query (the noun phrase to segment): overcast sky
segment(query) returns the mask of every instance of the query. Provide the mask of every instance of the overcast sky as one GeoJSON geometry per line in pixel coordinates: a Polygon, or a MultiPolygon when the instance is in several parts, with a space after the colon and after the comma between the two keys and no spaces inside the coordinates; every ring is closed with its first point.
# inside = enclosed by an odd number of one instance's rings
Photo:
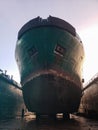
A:
{"type": "Polygon", "coordinates": [[[14,75],[14,79],[19,82],[20,82],[19,78],[20,79],[17,65],[15,59],[15,47],[17,39],[17,35],[19,30],[25,23],[34,18],[38,16],[42,17],[43,18],[47,18],[49,15],[61,18],[70,23],[75,27],[83,42],[86,56],[86,60],[84,65],[84,71],[83,75],[86,81],[90,79],[94,74],[98,72],[98,37],[98,0],[0,0],[0,68],[8,71],[8,74],[10,74],[14,75]]]}

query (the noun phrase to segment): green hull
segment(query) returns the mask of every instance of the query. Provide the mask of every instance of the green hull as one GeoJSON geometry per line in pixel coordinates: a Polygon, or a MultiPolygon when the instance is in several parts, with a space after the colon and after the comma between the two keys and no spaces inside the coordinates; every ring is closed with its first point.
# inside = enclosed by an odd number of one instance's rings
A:
{"type": "Polygon", "coordinates": [[[6,74],[2,73],[0,75],[0,119],[4,119],[9,118],[16,117],[16,116],[21,114],[21,111],[24,106],[24,102],[23,101],[21,88],[18,86],[17,82],[16,82],[8,77],[6,74]]]}
{"type": "MultiPolygon", "coordinates": [[[[57,22],[55,27],[55,22],[51,21],[53,18],[52,16],[50,20],[51,23],[51,24],[46,21],[44,24],[44,22],[39,25],[40,21],[36,26],[35,28],[34,22],[31,26],[25,26],[20,30],[16,47],[16,59],[19,69],[21,77],[21,81],[23,88],[23,95],[25,103],[29,111],[45,114],[59,113],[60,112],[67,113],[71,113],[77,111],[79,105],[82,92],[81,89],[82,89],[81,76],[82,66],[84,55],[83,45],[81,44],[80,40],[76,36],[74,28],[72,28],[72,26],[67,23],[63,22],[68,26],[61,27],[61,23],[57,22]],[[30,27],[33,26],[32,28],[30,27]]],[[[59,21],[61,21],[60,19],[54,18],[55,19],[59,21]]],[[[32,19],[31,23],[27,23],[27,25],[31,24],[33,20],[32,19]]]]}

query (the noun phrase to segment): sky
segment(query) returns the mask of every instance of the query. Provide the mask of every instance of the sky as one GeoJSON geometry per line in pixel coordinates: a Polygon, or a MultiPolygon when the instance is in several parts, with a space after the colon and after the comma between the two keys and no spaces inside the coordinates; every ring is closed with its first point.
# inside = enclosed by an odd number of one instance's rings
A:
{"type": "Polygon", "coordinates": [[[85,82],[89,81],[97,72],[98,74],[98,57],[97,59],[98,53],[98,0],[0,0],[0,69],[7,70],[8,75],[13,75],[14,79],[18,82],[20,82],[20,77],[17,64],[16,65],[15,56],[15,49],[17,38],[17,36],[18,32],[23,25],[30,20],[38,16],[43,17],[41,18],[46,18],[50,15],[56,17],[58,17],[68,22],[73,25],[76,29],[77,33],[78,33],[82,40],[85,52],[85,59],[83,67],[83,77],[85,80],[85,82]]]}

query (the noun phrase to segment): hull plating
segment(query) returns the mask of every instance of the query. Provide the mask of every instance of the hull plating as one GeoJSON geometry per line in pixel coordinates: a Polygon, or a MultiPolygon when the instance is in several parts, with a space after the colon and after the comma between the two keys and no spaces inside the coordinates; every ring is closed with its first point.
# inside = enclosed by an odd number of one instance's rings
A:
{"type": "Polygon", "coordinates": [[[75,29],[67,23],[63,21],[56,18],[50,17],[47,21],[42,21],[38,18],[31,21],[25,26],[20,30],[16,47],[15,55],[17,63],[19,68],[21,79],[21,83],[23,87],[23,94],[25,103],[29,111],[33,111],[39,113],[49,113],[66,112],[70,113],[76,111],[79,105],[80,100],[82,91],[81,75],[82,73],[82,65],[84,57],[84,53],[83,46],[81,42],[76,35],[75,29]],[[61,28],[61,23],[65,25],[63,30],[63,25],[61,28]]]}
{"type": "Polygon", "coordinates": [[[22,109],[24,105],[23,106],[22,91],[13,84],[13,80],[8,79],[5,75],[4,77],[4,73],[2,77],[2,75],[0,75],[0,119],[15,117],[17,115],[21,113],[21,109],[22,109]]]}
{"type": "Polygon", "coordinates": [[[86,116],[98,118],[98,74],[96,74],[88,83],[86,87],[84,89],[84,93],[82,98],[81,99],[81,103],[79,109],[79,113],[85,115],[86,116]]]}
{"type": "Polygon", "coordinates": [[[42,114],[67,113],[71,113],[77,110],[78,110],[79,105],[81,96],[81,90],[75,83],[57,76],[53,75],[41,75],[33,79],[26,83],[23,87],[23,92],[24,100],[28,109],[33,112],[39,113],[42,114]]]}

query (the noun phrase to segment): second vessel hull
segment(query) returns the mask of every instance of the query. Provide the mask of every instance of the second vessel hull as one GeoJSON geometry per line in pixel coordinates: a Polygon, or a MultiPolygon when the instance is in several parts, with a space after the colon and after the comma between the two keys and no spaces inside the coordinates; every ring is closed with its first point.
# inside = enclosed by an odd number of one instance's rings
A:
{"type": "Polygon", "coordinates": [[[21,113],[21,112],[24,107],[24,103],[22,95],[22,91],[20,87],[18,86],[17,82],[16,82],[8,77],[8,76],[3,73],[1,74],[0,75],[0,119],[3,119],[15,117],[22,114],[21,113]]]}

